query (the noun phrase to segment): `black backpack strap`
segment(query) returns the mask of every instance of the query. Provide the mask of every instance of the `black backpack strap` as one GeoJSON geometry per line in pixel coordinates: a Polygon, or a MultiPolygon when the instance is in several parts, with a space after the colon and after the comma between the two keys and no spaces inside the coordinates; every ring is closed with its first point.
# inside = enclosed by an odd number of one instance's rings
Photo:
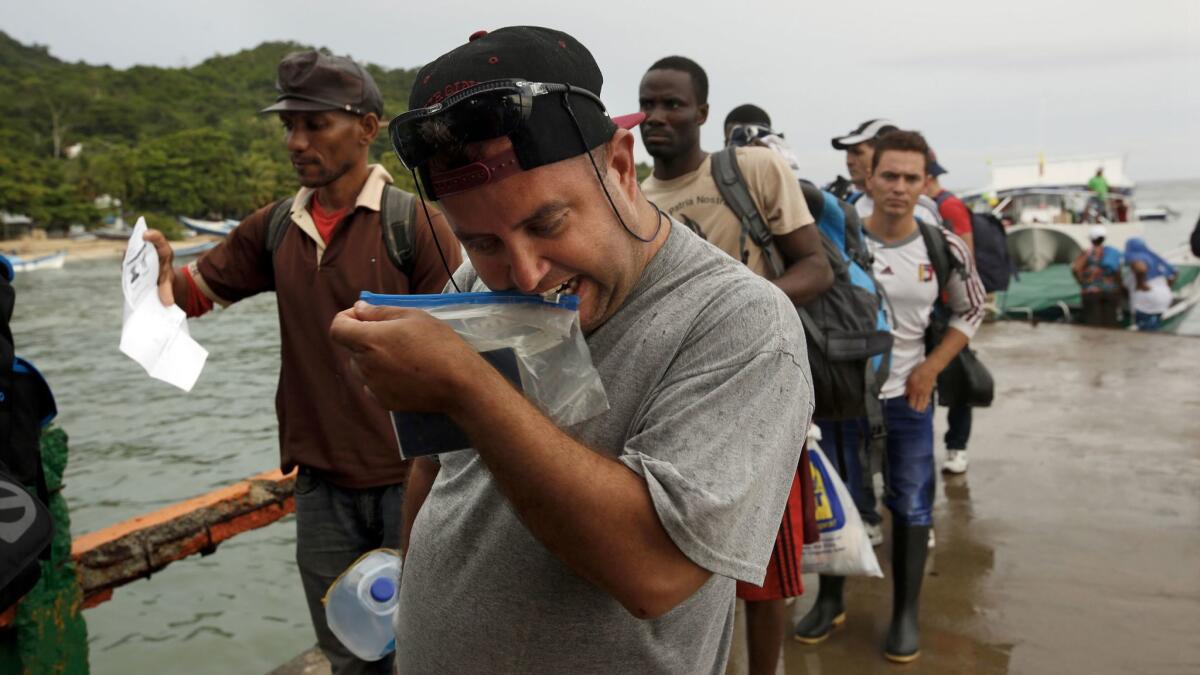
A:
{"type": "Polygon", "coordinates": [[[268,227],[266,241],[266,250],[272,259],[282,240],[287,228],[291,221],[290,212],[295,197],[289,197],[277,202],[271,210],[268,220],[268,227]]]}
{"type": "Polygon", "coordinates": [[[393,265],[404,273],[411,281],[415,265],[415,239],[413,231],[416,219],[416,199],[413,194],[389,184],[385,186],[381,203],[380,220],[386,251],[393,265]]]}
{"type": "Polygon", "coordinates": [[[864,407],[867,425],[865,442],[859,442],[860,467],[867,467],[868,471],[860,471],[863,490],[874,490],[874,475],[883,471],[883,463],[886,456],[887,426],[881,399],[870,394],[882,388],[883,382],[876,382],[875,373],[869,361],[864,370],[864,407]]]}
{"type": "Polygon", "coordinates": [[[927,249],[931,264],[933,266],[938,286],[938,294],[932,309],[933,318],[925,334],[926,353],[931,352],[940,342],[948,326],[949,312],[943,298],[951,273],[957,273],[966,278],[966,268],[950,251],[943,228],[917,220],[918,226],[927,249]]]}
{"type": "Polygon", "coordinates": [[[731,146],[711,154],[712,174],[719,192],[727,205],[738,217],[742,226],[742,262],[746,263],[749,255],[744,242],[748,238],[763,251],[764,256],[773,275],[777,277],[783,273],[784,266],[766,222],[758,210],[746,185],[736,159],[735,148],[731,146]]]}
{"type": "Polygon", "coordinates": [[[934,270],[938,286],[938,296],[939,302],[947,285],[951,272],[959,266],[953,255],[949,252],[949,248],[941,228],[918,220],[917,223],[926,247],[929,258],[934,270]]]}
{"type": "Polygon", "coordinates": [[[815,185],[808,181],[804,180],[799,180],[800,186],[810,212],[815,221],[819,223],[824,213],[825,201],[823,191],[815,185]]]}

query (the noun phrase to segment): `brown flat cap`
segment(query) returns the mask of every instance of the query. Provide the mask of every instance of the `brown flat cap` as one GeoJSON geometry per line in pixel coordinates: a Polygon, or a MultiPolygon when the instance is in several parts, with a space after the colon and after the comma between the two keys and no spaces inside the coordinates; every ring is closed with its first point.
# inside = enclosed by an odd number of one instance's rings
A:
{"type": "Polygon", "coordinates": [[[314,50],[288,54],[279,62],[276,88],[280,93],[275,103],[259,112],[340,110],[359,115],[374,113],[382,118],[383,112],[382,97],[371,75],[349,57],[327,55],[314,50]]]}

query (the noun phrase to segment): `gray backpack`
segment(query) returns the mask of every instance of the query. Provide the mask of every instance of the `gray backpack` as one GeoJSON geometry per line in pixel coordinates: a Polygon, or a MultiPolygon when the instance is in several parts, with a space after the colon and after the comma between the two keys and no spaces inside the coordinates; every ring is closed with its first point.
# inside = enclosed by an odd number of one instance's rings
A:
{"type": "MultiPolygon", "coordinates": [[[[380,221],[386,251],[393,265],[411,279],[413,271],[415,252],[415,242],[413,230],[416,219],[416,201],[415,195],[389,184],[385,186],[381,204],[380,221]]],[[[272,258],[283,238],[291,222],[290,213],[294,197],[289,197],[278,202],[272,209],[269,216],[266,249],[272,258]]]]}

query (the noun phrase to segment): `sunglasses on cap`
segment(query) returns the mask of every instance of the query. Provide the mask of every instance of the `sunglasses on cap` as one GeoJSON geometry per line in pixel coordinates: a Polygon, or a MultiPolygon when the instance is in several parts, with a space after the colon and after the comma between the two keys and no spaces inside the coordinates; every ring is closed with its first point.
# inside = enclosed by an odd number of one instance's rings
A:
{"type": "Polygon", "coordinates": [[[413,171],[427,163],[437,152],[437,145],[427,140],[421,129],[423,123],[436,118],[443,122],[456,137],[465,143],[475,142],[513,135],[527,123],[532,113],[534,98],[548,94],[567,93],[581,95],[593,100],[603,112],[605,106],[596,95],[582,88],[561,84],[532,82],[516,79],[505,79],[485,82],[466,88],[430,106],[412,110],[397,116],[389,124],[389,134],[396,152],[405,167],[413,171]]]}

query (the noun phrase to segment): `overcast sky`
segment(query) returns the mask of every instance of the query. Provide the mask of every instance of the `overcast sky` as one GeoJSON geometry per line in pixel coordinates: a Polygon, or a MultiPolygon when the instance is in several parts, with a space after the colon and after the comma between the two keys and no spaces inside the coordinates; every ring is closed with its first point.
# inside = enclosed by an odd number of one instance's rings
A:
{"type": "Polygon", "coordinates": [[[463,42],[472,31],[516,24],[538,24],[566,30],[591,49],[606,77],[602,97],[613,114],[636,110],[638,82],[650,62],[673,53],[695,58],[710,74],[712,115],[702,138],[707,150],[721,143],[720,122],[732,107],[750,101],[765,108],[789,139],[812,179],[823,181],[844,170],[842,157],[828,142],[869,117],[885,117],[925,133],[949,172],[945,184],[970,188],[987,182],[989,160],[1115,153],[1127,157],[1126,171],[1135,181],[1200,176],[1200,0],[935,0],[828,2],[691,1],[599,2],[352,0],[325,2],[262,0],[208,0],[200,3],[163,0],[0,0],[0,29],[22,42],[47,45],[57,58],[96,64],[185,66],[272,40],[294,40],[390,67],[416,67],[463,42]]]}

